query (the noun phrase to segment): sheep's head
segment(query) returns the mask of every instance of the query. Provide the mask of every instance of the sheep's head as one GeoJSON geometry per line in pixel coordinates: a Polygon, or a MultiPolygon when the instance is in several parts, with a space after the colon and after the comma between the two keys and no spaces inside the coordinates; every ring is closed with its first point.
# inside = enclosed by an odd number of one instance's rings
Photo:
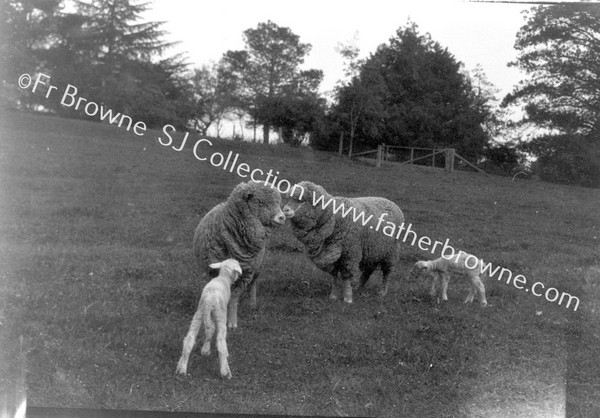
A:
{"type": "Polygon", "coordinates": [[[285,222],[286,217],[281,209],[281,196],[278,191],[269,187],[251,181],[246,183],[240,183],[233,191],[229,199],[244,215],[249,214],[257,218],[264,226],[280,225],[285,222]]]}
{"type": "Polygon", "coordinates": [[[283,210],[283,212],[288,219],[293,218],[298,219],[303,216],[311,216],[308,214],[313,214],[322,210],[321,205],[313,205],[314,202],[319,201],[319,196],[322,196],[326,203],[331,197],[323,187],[307,181],[303,181],[294,186],[291,192],[286,195],[288,200],[283,210]]]}
{"type": "Polygon", "coordinates": [[[233,284],[242,273],[241,267],[238,261],[234,259],[228,259],[222,262],[214,263],[209,265],[210,268],[219,270],[219,275],[226,275],[230,280],[233,284]]]}

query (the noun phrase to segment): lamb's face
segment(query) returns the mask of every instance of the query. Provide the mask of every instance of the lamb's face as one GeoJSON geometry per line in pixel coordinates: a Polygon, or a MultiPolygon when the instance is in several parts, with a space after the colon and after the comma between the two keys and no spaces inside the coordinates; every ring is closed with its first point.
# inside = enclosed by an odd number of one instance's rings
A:
{"type": "Polygon", "coordinates": [[[418,278],[423,272],[427,270],[427,266],[425,262],[423,261],[417,261],[414,266],[410,273],[409,278],[411,280],[418,278]]]}
{"type": "Polygon", "coordinates": [[[238,261],[234,259],[227,259],[226,261],[210,264],[209,266],[210,268],[219,270],[219,275],[225,275],[230,281],[232,285],[242,273],[241,267],[238,261]]]}

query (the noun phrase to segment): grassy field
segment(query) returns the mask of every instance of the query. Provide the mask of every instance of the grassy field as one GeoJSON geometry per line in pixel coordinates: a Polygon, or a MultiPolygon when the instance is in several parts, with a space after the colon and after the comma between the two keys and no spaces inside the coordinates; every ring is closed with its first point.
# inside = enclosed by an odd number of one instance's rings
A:
{"type": "Polygon", "coordinates": [[[600,269],[600,191],[460,172],[451,175],[432,169],[387,164],[381,169],[305,149],[216,140],[210,152],[235,152],[252,167],[277,171],[290,181],[313,180],[335,195],[378,195],[397,202],[419,235],[443,241],[526,276],[529,282],[538,281],[581,298],[577,313],[495,280],[486,281],[489,308],[462,304],[468,287],[464,279],[450,283],[449,301],[440,305],[428,295],[428,281],[408,281],[408,272],[416,260],[433,256],[407,244],[387,297],[381,300],[375,293],[381,277],[378,272],[364,293],[355,296],[353,305],[328,300],[330,281],[303,256],[301,247],[284,225],[274,234],[258,290],[259,308],[254,312],[243,299],[240,308],[240,328],[227,334],[233,380],[221,381],[215,352],[208,359],[193,351],[186,378],[174,374],[182,343],[202,288],[191,252],[192,233],[201,216],[226,197],[241,178],[195,159],[190,144],[180,153],[158,144],[155,131],[139,137],[113,126],[33,115],[3,114],[0,121],[0,391],[0,403],[13,404],[17,387],[24,382],[28,404],[36,406],[275,414],[396,417],[400,416],[581,417],[600,416],[600,269]]]}

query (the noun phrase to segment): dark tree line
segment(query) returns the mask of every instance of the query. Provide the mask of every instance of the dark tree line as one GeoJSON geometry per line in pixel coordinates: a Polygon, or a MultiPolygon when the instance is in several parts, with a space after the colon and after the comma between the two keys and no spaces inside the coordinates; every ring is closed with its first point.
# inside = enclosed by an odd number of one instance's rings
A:
{"type": "Polygon", "coordinates": [[[598,140],[600,133],[600,8],[597,4],[542,6],[532,8],[517,36],[515,47],[520,54],[514,64],[530,75],[503,102],[505,106],[523,105],[526,117],[519,124],[545,128],[533,141],[493,143],[506,126],[493,108],[493,90],[480,68],[469,74],[448,50],[409,22],[366,58],[359,61],[357,48],[347,44],[339,49],[347,64],[345,79],[338,84],[333,102],[328,104],[318,91],[324,74],[319,70],[301,68],[312,45],[303,42],[292,30],[269,21],[244,31],[245,49],[225,52],[219,62],[192,69],[181,56],[167,56],[170,44],[164,41],[162,22],[141,22],[141,15],[149,5],[135,0],[80,0],[73,2],[75,11],[65,12],[62,0],[5,0],[0,3],[0,70],[2,78],[2,106],[49,111],[69,117],[85,117],[82,113],[16,87],[20,73],[46,72],[59,87],[68,83],[77,86],[79,94],[157,128],[167,123],[182,129],[194,129],[204,134],[229,112],[245,118],[256,131],[262,129],[262,142],[268,142],[271,129],[278,131],[284,142],[296,146],[307,142],[316,149],[337,150],[341,134],[346,148],[358,151],[382,144],[424,147],[452,147],[470,160],[497,164],[506,172],[516,167],[523,152],[538,158],[533,168],[548,180],[599,186],[600,180],[598,140]]]}

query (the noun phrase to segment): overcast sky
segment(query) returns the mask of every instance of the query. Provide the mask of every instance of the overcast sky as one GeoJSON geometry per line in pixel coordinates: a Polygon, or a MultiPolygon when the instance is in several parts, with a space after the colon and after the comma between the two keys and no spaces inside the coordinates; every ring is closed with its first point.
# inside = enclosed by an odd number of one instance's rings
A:
{"type": "Polygon", "coordinates": [[[348,41],[357,33],[361,56],[368,56],[379,45],[388,41],[399,27],[405,25],[409,19],[416,23],[422,33],[430,33],[433,39],[445,47],[470,70],[481,63],[489,80],[501,90],[500,97],[509,92],[522,77],[518,70],[506,67],[508,62],[515,59],[516,53],[513,47],[516,34],[524,22],[522,12],[532,6],[520,4],[501,4],[466,2],[453,0],[425,1],[405,1],[365,0],[361,1],[315,0],[290,1],[280,0],[231,0],[225,1],[207,0],[154,0],[152,8],[145,15],[148,20],[165,22],[164,29],[169,32],[168,40],[181,42],[170,53],[185,52],[193,66],[219,60],[223,53],[229,50],[244,49],[242,32],[249,28],[255,28],[259,22],[270,20],[281,26],[289,27],[303,41],[313,45],[303,67],[321,69],[324,73],[323,91],[330,90],[343,75],[341,57],[334,51],[338,42],[348,41]]]}

